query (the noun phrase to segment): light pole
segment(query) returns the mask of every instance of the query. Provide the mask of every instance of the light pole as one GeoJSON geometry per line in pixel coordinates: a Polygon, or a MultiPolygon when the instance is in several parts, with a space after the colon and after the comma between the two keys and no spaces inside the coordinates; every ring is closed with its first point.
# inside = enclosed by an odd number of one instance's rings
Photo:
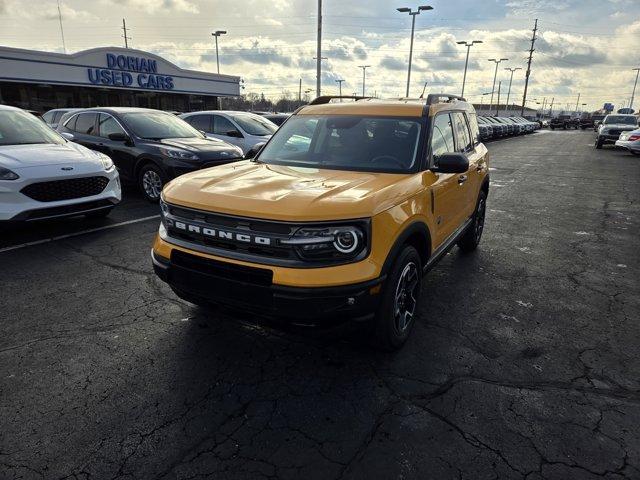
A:
{"type": "Polygon", "coordinates": [[[580,100],[580,98],[581,94],[579,93],[578,92],[578,97],[576,103],[575,112],[577,115],[578,111],[578,108],[580,100]]]}
{"type": "MultiPolygon", "coordinates": [[[[346,80],[342,79],[336,79],[335,82],[338,83],[339,87],[339,96],[342,97],[342,83],[346,80]]],[[[342,100],[343,99],[339,100],[342,101],[342,100]]]]}
{"type": "Polygon", "coordinates": [[[467,70],[469,57],[470,49],[474,44],[479,44],[484,42],[478,40],[474,40],[470,42],[464,41],[460,41],[456,42],[457,44],[464,45],[467,47],[467,51],[464,70],[463,81],[461,96],[462,97],[464,97],[464,93],[466,80],[467,70]]]}
{"type": "Polygon", "coordinates": [[[485,92],[487,93],[482,93],[481,96],[480,110],[482,110],[483,104],[484,96],[489,95],[492,93],[490,92],[485,92]]]}
{"type": "Polygon", "coordinates": [[[410,47],[409,60],[406,93],[406,97],[409,97],[410,85],[412,58],[414,38],[415,24],[415,19],[418,14],[422,11],[428,11],[434,8],[430,6],[419,6],[417,10],[413,11],[412,9],[407,7],[397,8],[397,11],[403,13],[408,13],[412,18],[412,25],[410,47]]]}
{"type": "Polygon", "coordinates": [[[511,72],[510,80],[506,102],[506,108],[507,112],[509,108],[509,101],[512,83],[513,75],[515,71],[523,69],[521,67],[511,68],[508,67],[504,69],[507,70],[511,72]]]}
{"type": "Polygon", "coordinates": [[[218,30],[218,31],[213,32],[211,35],[215,37],[216,53],[217,73],[220,74],[219,56],[218,41],[218,37],[222,35],[227,34],[227,31],[218,30]]]}
{"type": "Polygon", "coordinates": [[[638,78],[640,74],[640,68],[634,68],[632,70],[637,72],[635,81],[633,91],[630,102],[630,104],[629,108],[633,108],[633,104],[635,95],[636,87],[638,82],[638,78]]]}
{"type": "Polygon", "coordinates": [[[492,88],[491,99],[489,107],[489,111],[491,111],[493,104],[493,99],[495,90],[495,86],[497,75],[498,68],[499,64],[503,61],[507,61],[509,59],[507,58],[503,58],[499,59],[488,59],[488,61],[495,62],[495,70],[493,84],[492,88]]]}
{"type": "Polygon", "coordinates": [[[371,65],[360,65],[359,68],[362,68],[363,72],[362,89],[362,94],[363,98],[365,96],[366,76],[366,69],[371,67],[371,65]]]}

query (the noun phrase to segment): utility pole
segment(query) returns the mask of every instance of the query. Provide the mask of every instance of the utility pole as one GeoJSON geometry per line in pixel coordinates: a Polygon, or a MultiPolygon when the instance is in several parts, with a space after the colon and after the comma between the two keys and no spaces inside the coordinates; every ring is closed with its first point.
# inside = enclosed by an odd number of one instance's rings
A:
{"type": "Polygon", "coordinates": [[[397,8],[397,11],[403,13],[408,13],[412,18],[412,24],[410,44],[409,60],[407,80],[406,95],[407,99],[409,97],[412,60],[413,46],[414,42],[415,20],[417,15],[424,11],[432,10],[434,8],[430,6],[419,6],[417,10],[413,11],[412,9],[407,7],[397,8]]]}
{"type": "Polygon", "coordinates": [[[64,34],[62,17],[60,4],[60,0],[57,0],[57,5],[59,20],[60,29],[62,42],[63,50],[65,54],[67,53],[65,39],[64,34]]]}
{"type": "Polygon", "coordinates": [[[534,27],[532,36],[531,40],[531,44],[525,78],[525,82],[523,98],[521,112],[521,116],[523,116],[524,112],[527,94],[528,86],[529,79],[531,71],[531,66],[533,54],[534,50],[535,51],[534,47],[536,39],[537,25],[538,19],[535,19],[534,27]]]}
{"type": "Polygon", "coordinates": [[[321,73],[322,65],[321,67],[322,57],[322,50],[321,46],[322,42],[322,0],[318,0],[318,6],[317,43],[316,66],[316,74],[317,78],[316,85],[316,96],[319,97],[321,96],[321,73]]]}
{"type": "Polygon", "coordinates": [[[633,105],[635,94],[638,81],[638,77],[640,74],[640,68],[634,68],[632,70],[637,72],[635,81],[633,91],[630,102],[630,104],[629,108],[633,108],[633,105]]]}
{"type": "Polygon", "coordinates": [[[218,42],[218,37],[227,33],[226,31],[219,30],[212,33],[212,34],[215,38],[216,54],[217,72],[219,75],[220,71],[219,57],[218,42]]]}
{"type": "Polygon", "coordinates": [[[498,86],[497,99],[496,112],[496,116],[499,116],[500,98],[501,86],[501,82],[500,80],[498,86]]]}
{"type": "Polygon", "coordinates": [[[298,100],[301,101],[302,99],[302,78],[300,78],[299,81],[299,95],[298,100]]]}
{"type": "MultiPolygon", "coordinates": [[[[336,83],[338,83],[339,87],[339,96],[342,97],[342,83],[346,80],[342,79],[335,79],[336,83]]],[[[343,99],[339,100],[342,101],[342,100],[343,99]]]]}
{"type": "Polygon", "coordinates": [[[126,21],[124,17],[122,21],[123,23],[122,29],[123,31],[123,36],[125,44],[125,48],[129,49],[128,44],[128,40],[132,38],[127,35],[127,32],[126,21]]]}
{"type": "Polygon", "coordinates": [[[491,99],[489,107],[489,111],[491,111],[493,105],[493,101],[497,76],[498,67],[501,62],[503,61],[507,61],[509,59],[507,58],[493,59],[492,57],[492,59],[488,59],[488,61],[496,62],[495,63],[495,70],[493,83],[491,95],[491,99]]]}
{"type": "Polygon", "coordinates": [[[580,93],[578,93],[578,97],[576,103],[575,112],[577,115],[578,111],[578,107],[580,99],[580,93]]]}
{"type": "Polygon", "coordinates": [[[550,103],[549,117],[552,117],[553,113],[554,97],[552,97],[551,104],[550,103]]]}
{"type": "Polygon", "coordinates": [[[470,42],[464,41],[459,41],[455,43],[459,44],[464,45],[467,47],[467,51],[464,70],[463,79],[463,83],[462,88],[461,97],[464,97],[464,95],[466,79],[470,49],[472,45],[482,43],[484,42],[478,40],[474,40],[470,42]]]}
{"type": "Polygon", "coordinates": [[[366,82],[366,69],[371,67],[371,65],[362,65],[358,67],[361,68],[362,68],[363,72],[362,89],[362,96],[365,97],[365,93],[366,89],[365,90],[366,82]]]}
{"type": "Polygon", "coordinates": [[[512,84],[513,75],[515,71],[523,69],[521,67],[517,67],[515,68],[505,68],[505,70],[507,70],[511,72],[510,80],[509,85],[506,103],[506,108],[508,111],[509,107],[509,101],[512,84]]]}

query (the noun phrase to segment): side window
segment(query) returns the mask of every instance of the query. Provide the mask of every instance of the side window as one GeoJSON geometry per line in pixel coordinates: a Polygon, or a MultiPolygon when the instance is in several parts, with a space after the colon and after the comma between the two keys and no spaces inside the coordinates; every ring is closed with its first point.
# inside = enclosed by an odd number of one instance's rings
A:
{"type": "Polygon", "coordinates": [[[115,119],[110,115],[105,114],[101,113],[99,117],[99,136],[106,138],[108,138],[110,134],[118,133],[120,134],[124,134],[124,131],[115,119]]]}
{"type": "Polygon", "coordinates": [[[95,130],[95,126],[97,114],[95,113],[84,113],[79,115],[75,125],[75,131],[82,134],[92,135],[96,134],[95,130]]]}
{"type": "Polygon", "coordinates": [[[456,144],[457,146],[456,151],[461,152],[468,152],[474,148],[471,139],[468,126],[463,113],[459,112],[453,112],[452,116],[454,123],[454,128],[456,139],[456,144]]]}
{"type": "Polygon", "coordinates": [[[455,151],[454,142],[454,136],[450,114],[438,114],[434,119],[431,143],[433,157],[435,158],[443,154],[455,151]]]}
{"type": "Polygon", "coordinates": [[[58,123],[62,117],[62,116],[66,113],[62,111],[58,111],[54,114],[52,122],[54,123],[58,123]]]}
{"type": "Polygon", "coordinates": [[[214,115],[214,124],[213,133],[221,135],[225,135],[231,131],[239,131],[231,121],[226,118],[219,115],[214,115]]]}
{"type": "Polygon", "coordinates": [[[75,127],[77,119],[79,115],[73,115],[71,118],[66,121],[67,122],[63,124],[68,130],[75,131],[75,127]]]}
{"type": "Polygon", "coordinates": [[[480,142],[480,135],[478,121],[477,114],[473,113],[467,114],[467,116],[470,129],[473,142],[474,145],[478,145],[480,142]]]}
{"type": "Polygon", "coordinates": [[[48,112],[46,112],[42,117],[43,120],[48,124],[49,124],[53,123],[54,113],[56,112],[50,111],[48,112]]]}
{"type": "Polygon", "coordinates": [[[210,133],[212,132],[211,125],[211,115],[193,115],[195,116],[190,116],[185,119],[191,126],[198,130],[210,133]]]}

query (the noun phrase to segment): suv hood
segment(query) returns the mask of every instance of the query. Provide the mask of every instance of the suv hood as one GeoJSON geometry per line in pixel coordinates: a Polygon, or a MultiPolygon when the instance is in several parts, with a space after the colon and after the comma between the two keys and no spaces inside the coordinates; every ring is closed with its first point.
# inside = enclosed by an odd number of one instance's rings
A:
{"type": "Polygon", "coordinates": [[[78,144],[71,142],[67,142],[62,144],[38,144],[10,145],[0,146],[0,165],[10,169],[17,169],[21,168],[65,164],[72,164],[78,162],[91,162],[97,164],[100,162],[98,155],[94,152],[78,144]]]}
{"type": "Polygon", "coordinates": [[[232,151],[236,152],[238,148],[230,144],[220,140],[213,140],[209,138],[202,138],[195,137],[191,138],[171,138],[160,140],[158,143],[169,146],[173,146],[191,151],[195,153],[200,152],[211,152],[232,151]]]}
{"type": "Polygon", "coordinates": [[[289,221],[339,220],[370,217],[395,205],[399,200],[416,192],[420,187],[419,176],[407,174],[390,174],[279,166],[255,163],[248,160],[198,171],[184,175],[170,182],[163,191],[164,200],[169,203],[197,209],[247,217],[289,221]]]}

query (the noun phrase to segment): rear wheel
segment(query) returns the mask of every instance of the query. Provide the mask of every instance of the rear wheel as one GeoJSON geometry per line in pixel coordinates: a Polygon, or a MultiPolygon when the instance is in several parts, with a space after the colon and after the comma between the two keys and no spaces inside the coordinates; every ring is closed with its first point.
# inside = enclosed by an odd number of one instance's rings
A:
{"type": "Polygon", "coordinates": [[[161,192],[166,180],[164,173],[154,164],[145,164],[140,170],[138,177],[138,186],[148,201],[155,203],[159,201],[161,192]]]}
{"type": "Polygon", "coordinates": [[[414,323],[422,282],[422,268],[419,254],[413,246],[407,245],[403,249],[394,263],[394,266],[386,282],[380,307],[376,315],[375,324],[375,343],[379,348],[389,351],[397,350],[406,342],[414,323]]]}
{"type": "Polygon", "coordinates": [[[486,208],[486,193],[481,190],[477,203],[473,218],[471,223],[462,237],[458,242],[458,247],[465,252],[470,252],[475,250],[480,242],[484,227],[486,208]]]}

